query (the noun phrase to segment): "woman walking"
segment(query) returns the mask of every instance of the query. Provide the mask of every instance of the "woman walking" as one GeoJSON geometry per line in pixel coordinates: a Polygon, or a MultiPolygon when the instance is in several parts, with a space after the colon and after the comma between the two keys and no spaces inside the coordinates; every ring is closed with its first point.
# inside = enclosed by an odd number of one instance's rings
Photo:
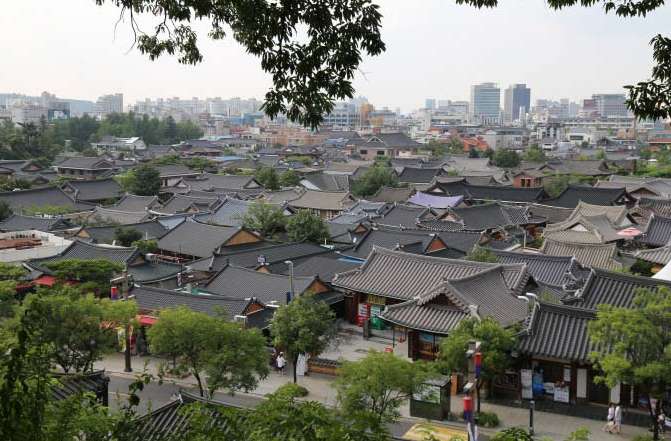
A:
{"type": "Polygon", "coordinates": [[[278,372],[278,375],[284,375],[284,369],[286,362],[283,352],[280,352],[279,355],[276,360],[276,364],[278,372]]]}
{"type": "Polygon", "coordinates": [[[604,431],[608,431],[607,432],[612,434],[612,430],[614,426],[614,421],[615,411],[613,403],[610,403],[609,406],[607,416],[607,422],[605,426],[604,427],[604,431]]]}

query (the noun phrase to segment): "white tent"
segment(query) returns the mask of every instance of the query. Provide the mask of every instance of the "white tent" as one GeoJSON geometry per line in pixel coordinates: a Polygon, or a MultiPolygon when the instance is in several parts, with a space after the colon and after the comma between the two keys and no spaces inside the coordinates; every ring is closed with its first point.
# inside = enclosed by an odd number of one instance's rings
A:
{"type": "Polygon", "coordinates": [[[671,281],[671,262],[669,262],[658,272],[651,277],[653,278],[667,281],[671,281]]]}

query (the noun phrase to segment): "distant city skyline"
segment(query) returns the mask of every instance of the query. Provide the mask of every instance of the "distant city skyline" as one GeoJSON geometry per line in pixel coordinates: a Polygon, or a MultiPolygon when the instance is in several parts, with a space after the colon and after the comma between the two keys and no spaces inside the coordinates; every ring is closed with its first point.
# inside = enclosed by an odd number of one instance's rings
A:
{"type": "MultiPolygon", "coordinates": [[[[504,4],[495,9],[482,11],[441,0],[427,0],[409,7],[399,0],[386,0],[380,4],[383,15],[383,36],[388,51],[376,59],[365,58],[354,82],[357,96],[365,96],[377,107],[401,108],[404,113],[423,107],[426,98],[469,101],[470,85],[493,81],[504,88],[511,84],[525,83],[533,90],[532,103],[538,98],[581,100],[596,94],[625,93],[621,86],[649,78],[653,61],[649,40],[656,34],[666,30],[671,19],[671,10],[662,7],[645,18],[623,18],[604,14],[602,8],[576,8],[555,12],[542,3],[504,4]]],[[[126,104],[149,98],[176,96],[182,97],[262,98],[270,84],[268,76],[261,69],[259,60],[247,54],[232,38],[214,43],[206,37],[207,27],[197,25],[205,61],[197,66],[179,65],[174,57],[165,57],[153,62],[136,50],[130,50],[132,34],[127,23],[120,23],[114,31],[119,11],[110,5],[98,8],[92,0],[76,2],[51,2],[47,0],[26,0],[5,5],[4,14],[13,18],[0,29],[5,41],[21,41],[3,48],[3,66],[10,67],[0,71],[0,93],[14,92],[37,96],[45,90],[65,98],[95,101],[100,95],[122,92],[126,104]]],[[[147,28],[151,27],[145,19],[140,21],[147,28]]]]}

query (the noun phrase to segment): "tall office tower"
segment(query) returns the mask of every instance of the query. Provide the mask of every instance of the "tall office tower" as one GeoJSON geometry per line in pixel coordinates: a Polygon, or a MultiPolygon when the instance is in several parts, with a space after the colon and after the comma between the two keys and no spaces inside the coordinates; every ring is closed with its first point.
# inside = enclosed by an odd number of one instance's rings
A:
{"type": "Polygon", "coordinates": [[[523,107],[525,113],[530,110],[530,99],[531,93],[530,89],[526,87],[526,84],[515,84],[510,86],[505,90],[504,99],[504,124],[510,124],[520,119],[521,110],[523,107]]]}
{"type": "Polygon", "coordinates": [[[500,124],[500,88],[494,83],[484,83],[471,86],[471,90],[470,109],[472,114],[483,124],[500,124]]]}
{"type": "Polygon", "coordinates": [[[94,105],[93,112],[96,116],[103,117],[111,113],[121,113],[124,111],[123,104],[123,93],[115,93],[117,94],[112,94],[100,96],[94,105]]]}
{"type": "Polygon", "coordinates": [[[429,110],[433,110],[436,109],[436,99],[426,99],[425,102],[425,108],[429,110]]]}
{"type": "Polygon", "coordinates": [[[629,112],[625,102],[626,99],[624,94],[595,94],[591,96],[596,102],[596,112],[603,117],[614,116],[628,116],[629,112]]]}

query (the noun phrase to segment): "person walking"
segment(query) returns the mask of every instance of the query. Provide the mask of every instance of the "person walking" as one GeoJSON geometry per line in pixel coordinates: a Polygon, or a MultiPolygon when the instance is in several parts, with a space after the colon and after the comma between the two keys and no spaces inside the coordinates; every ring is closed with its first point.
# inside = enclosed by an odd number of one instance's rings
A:
{"type": "Polygon", "coordinates": [[[276,360],[276,364],[278,373],[278,375],[284,375],[284,369],[286,362],[283,352],[280,352],[279,355],[276,360]]]}
{"type": "Polygon", "coordinates": [[[616,433],[620,436],[622,436],[622,427],[621,429],[622,421],[622,411],[620,403],[617,403],[614,414],[615,422],[615,429],[616,433]]]}
{"type": "Polygon", "coordinates": [[[607,422],[605,426],[604,427],[604,431],[608,431],[607,432],[612,434],[612,430],[614,426],[614,422],[615,410],[613,403],[611,402],[609,405],[607,416],[607,422]]]}

